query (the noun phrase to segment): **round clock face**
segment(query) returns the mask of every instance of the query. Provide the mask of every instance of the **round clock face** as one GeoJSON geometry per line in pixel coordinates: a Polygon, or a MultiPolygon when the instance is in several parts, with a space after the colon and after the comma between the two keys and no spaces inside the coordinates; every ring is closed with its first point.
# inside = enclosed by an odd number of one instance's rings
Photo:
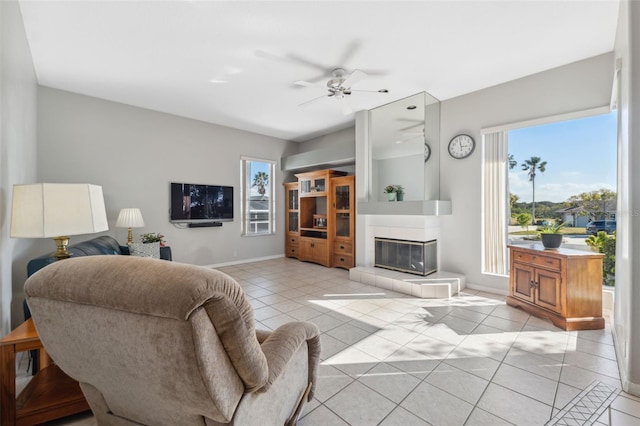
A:
{"type": "Polygon", "coordinates": [[[470,136],[465,134],[461,134],[452,138],[448,146],[448,151],[451,156],[456,159],[462,159],[467,157],[473,153],[475,146],[475,140],[470,136]]]}
{"type": "Polygon", "coordinates": [[[425,164],[429,159],[431,154],[431,149],[429,145],[425,142],[424,147],[424,160],[425,164]]]}

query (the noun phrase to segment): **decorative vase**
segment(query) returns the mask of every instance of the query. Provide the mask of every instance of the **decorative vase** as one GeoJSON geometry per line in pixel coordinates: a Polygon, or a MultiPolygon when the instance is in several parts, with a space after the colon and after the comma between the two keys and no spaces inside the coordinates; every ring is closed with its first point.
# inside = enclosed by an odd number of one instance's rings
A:
{"type": "Polygon", "coordinates": [[[395,201],[396,199],[396,193],[387,193],[388,201],[395,201]]]}
{"type": "Polygon", "coordinates": [[[397,194],[396,192],[396,201],[403,201],[404,195],[404,193],[402,193],[398,192],[397,194]]]}
{"type": "Polygon", "coordinates": [[[562,234],[546,234],[542,233],[540,235],[543,246],[547,249],[555,249],[559,248],[562,242],[563,236],[562,234]]]}

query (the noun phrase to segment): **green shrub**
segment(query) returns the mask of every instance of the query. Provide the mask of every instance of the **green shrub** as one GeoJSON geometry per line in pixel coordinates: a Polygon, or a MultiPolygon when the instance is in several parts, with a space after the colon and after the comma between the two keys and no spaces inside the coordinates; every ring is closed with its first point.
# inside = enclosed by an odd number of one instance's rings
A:
{"type": "Polygon", "coordinates": [[[519,225],[523,228],[527,228],[528,230],[528,225],[532,222],[532,218],[531,214],[527,213],[521,213],[517,215],[516,220],[519,225]]]}
{"type": "Polygon", "coordinates": [[[609,286],[615,286],[615,262],[616,240],[615,233],[610,236],[604,231],[599,231],[596,236],[591,236],[586,239],[586,242],[592,250],[605,255],[603,259],[603,284],[609,286]]]}

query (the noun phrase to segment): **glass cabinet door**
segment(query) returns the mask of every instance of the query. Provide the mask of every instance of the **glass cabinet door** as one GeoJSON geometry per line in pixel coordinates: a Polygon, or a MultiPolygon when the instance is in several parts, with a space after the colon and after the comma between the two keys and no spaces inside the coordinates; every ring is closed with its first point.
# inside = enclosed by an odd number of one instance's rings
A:
{"type": "Polygon", "coordinates": [[[288,191],[288,206],[289,210],[298,210],[298,191],[297,189],[293,189],[288,191]]]}
{"type": "Polygon", "coordinates": [[[302,194],[306,194],[311,192],[312,190],[312,186],[311,188],[312,181],[309,179],[300,179],[299,183],[300,185],[300,191],[302,194]]]}
{"type": "Polygon", "coordinates": [[[346,184],[347,185],[339,185],[335,187],[335,206],[336,210],[350,210],[350,185],[346,184]]]}
{"type": "Polygon", "coordinates": [[[291,232],[298,232],[299,230],[299,226],[298,213],[296,210],[295,212],[291,211],[289,212],[288,221],[288,231],[291,232]]]}
{"type": "Polygon", "coordinates": [[[335,217],[335,237],[344,237],[349,238],[352,234],[351,206],[352,186],[349,184],[340,184],[334,186],[335,217]]]}

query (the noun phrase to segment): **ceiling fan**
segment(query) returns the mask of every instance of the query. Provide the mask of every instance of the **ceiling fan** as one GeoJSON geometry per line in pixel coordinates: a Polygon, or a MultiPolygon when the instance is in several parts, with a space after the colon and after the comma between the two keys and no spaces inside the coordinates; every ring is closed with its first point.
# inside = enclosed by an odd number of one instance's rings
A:
{"type": "Polygon", "coordinates": [[[342,101],[343,111],[345,115],[354,112],[346,99],[354,92],[363,92],[388,93],[388,90],[382,89],[377,91],[371,90],[355,90],[351,89],[352,86],[368,76],[365,72],[356,69],[349,74],[342,68],[336,68],[331,71],[332,78],[327,81],[325,85],[300,80],[293,83],[304,87],[311,87],[322,88],[328,91],[327,94],[314,98],[299,105],[300,106],[305,106],[325,98],[334,98],[342,101]]]}

